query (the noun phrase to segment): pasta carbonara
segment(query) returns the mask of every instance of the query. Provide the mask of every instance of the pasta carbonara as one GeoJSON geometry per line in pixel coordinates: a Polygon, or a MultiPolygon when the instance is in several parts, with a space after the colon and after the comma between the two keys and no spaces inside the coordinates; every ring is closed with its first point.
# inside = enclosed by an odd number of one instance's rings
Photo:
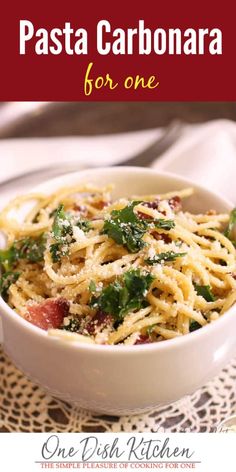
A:
{"type": "Polygon", "coordinates": [[[73,341],[113,345],[118,344],[133,345],[157,342],[182,336],[215,321],[236,302],[236,280],[235,247],[233,232],[236,217],[234,209],[230,214],[217,214],[213,209],[204,214],[194,214],[182,210],[182,200],[193,194],[191,189],[161,195],[135,196],[131,199],[123,198],[112,201],[112,185],[102,189],[91,185],[77,186],[71,188],[62,188],[51,195],[36,194],[19,197],[12,201],[0,214],[0,227],[7,240],[6,248],[0,251],[1,276],[0,283],[1,295],[20,316],[52,335],[73,341]],[[20,221],[16,217],[24,207],[24,221],[20,221]]]}

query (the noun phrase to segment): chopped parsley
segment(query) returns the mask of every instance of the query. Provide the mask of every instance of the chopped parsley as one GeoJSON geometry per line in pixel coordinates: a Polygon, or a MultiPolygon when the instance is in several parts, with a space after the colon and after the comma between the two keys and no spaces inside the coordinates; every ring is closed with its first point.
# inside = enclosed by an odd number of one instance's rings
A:
{"type": "Polygon", "coordinates": [[[13,245],[9,248],[5,250],[0,250],[0,264],[4,267],[5,271],[9,270],[13,267],[15,263],[21,259],[26,260],[33,263],[39,262],[43,260],[45,248],[46,243],[44,234],[43,234],[37,238],[30,237],[15,241],[13,245]]]}
{"type": "Polygon", "coordinates": [[[91,301],[91,306],[113,316],[116,321],[122,321],[127,313],[130,312],[141,309],[145,304],[145,299],[154,277],[150,274],[143,273],[139,270],[129,270],[120,279],[110,284],[105,288],[102,291],[98,297],[93,295],[91,301]]]}
{"type": "Polygon", "coordinates": [[[13,263],[17,261],[17,251],[14,243],[9,249],[1,250],[0,251],[0,262],[1,266],[3,266],[6,271],[10,269],[12,267],[13,263]]]}
{"type": "Polygon", "coordinates": [[[161,261],[166,262],[175,261],[177,258],[185,256],[187,254],[186,252],[182,253],[177,253],[173,251],[167,251],[169,252],[165,252],[158,254],[157,253],[154,257],[145,259],[145,261],[148,265],[152,265],[157,264],[163,262],[161,261]]]}
{"type": "Polygon", "coordinates": [[[153,325],[151,325],[147,327],[146,332],[147,336],[151,337],[150,336],[153,334],[153,330],[154,331],[156,326],[158,325],[155,324],[153,325]]]}
{"type": "Polygon", "coordinates": [[[174,228],[175,227],[175,223],[174,220],[170,220],[161,218],[160,219],[148,220],[150,225],[150,223],[153,223],[155,227],[155,228],[167,230],[168,231],[174,228]]]}
{"type": "Polygon", "coordinates": [[[196,330],[197,330],[202,327],[198,322],[194,320],[195,321],[191,321],[189,329],[191,333],[192,332],[196,330]]]}
{"type": "Polygon", "coordinates": [[[54,263],[60,262],[62,256],[68,255],[69,245],[72,241],[73,232],[73,228],[70,215],[67,214],[64,210],[64,205],[60,204],[55,212],[54,219],[52,227],[52,235],[55,241],[55,242],[50,245],[50,252],[54,263]]]}
{"type": "Polygon", "coordinates": [[[89,292],[92,293],[96,292],[96,285],[94,281],[92,280],[91,279],[89,286],[89,292]]]}
{"type": "Polygon", "coordinates": [[[57,243],[52,243],[50,246],[50,253],[52,257],[52,261],[55,262],[53,263],[60,262],[61,258],[62,257],[68,255],[68,245],[59,242],[57,243]]]}
{"type": "Polygon", "coordinates": [[[138,252],[145,244],[142,238],[147,230],[147,225],[146,221],[139,218],[134,212],[134,207],[138,205],[141,202],[136,201],[130,203],[124,208],[120,210],[113,210],[109,219],[105,220],[103,229],[103,233],[107,234],[111,238],[118,244],[126,246],[129,251],[133,253],[138,252]]]}
{"type": "Polygon", "coordinates": [[[8,294],[9,287],[14,283],[16,282],[20,275],[20,273],[18,272],[6,271],[0,278],[0,295],[4,298],[6,298],[8,294]]]}
{"type": "Polygon", "coordinates": [[[80,327],[80,322],[79,318],[72,317],[64,319],[64,323],[61,325],[60,329],[72,332],[78,332],[80,327]],[[64,324],[65,322],[66,320],[66,324],[64,324]]]}
{"type": "Polygon", "coordinates": [[[68,214],[64,209],[64,205],[60,204],[57,209],[53,213],[54,219],[52,227],[52,236],[55,241],[50,246],[50,252],[54,263],[61,261],[61,257],[68,255],[69,249],[69,245],[74,241],[73,236],[73,224],[83,231],[87,232],[91,229],[89,220],[83,219],[79,219],[73,222],[72,215],[68,214]]]}
{"type": "Polygon", "coordinates": [[[91,229],[91,225],[89,220],[85,219],[80,219],[76,221],[75,226],[76,226],[80,229],[86,233],[87,232],[91,229]]]}
{"type": "Polygon", "coordinates": [[[224,235],[229,239],[230,239],[233,244],[236,245],[236,240],[235,236],[232,235],[233,230],[236,224],[236,208],[234,208],[231,212],[229,222],[224,232],[224,235]]]}
{"type": "Polygon", "coordinates": [[[211,302],[215,301],[215,297],[211,290],[211,287],[208,285],[199,285],[195,284],[195,289],[197,293],[197,295],[202,296],[207,302],[211,302]]]}
{"type": "Polygon", "coordinates": [[[3,272],[0,279],[0,293],[5,299],[7,296],[10,285],[16,282],[20,274],[21,273],[12,271],[14,267],[19,260],[26,260],[29,262],[34,263],[43,261],[46,244],[45,235],[43,234],[37,238],[29,237],[15,241],[12,246],[7,249],[0,250],[0,264],[2,268],[3,272]]]}
{"type": "Polygon", "coordinates": [[[64,205],[60,204],[57,209],[54,216],[54,219],[52,227],[52,232],[53,236],[56,240],[60,242],[69,235],[71,235],[72,237],[73,231],[70,215],[67,214],[64,210],[64,205]]]}
{"type": "Polygon", "coordinates": [[[157,219],[147,219],[139,218],[138,214],[134,213],[134,207],[141,203],[140,201],[134,201],[129,203],[126,207],[120,210],[113,210],[109,218],[104,221],[103,233],[106,234],[118,244],[127,247],[128,251],[132,253],[136,253],[146,245],[142,238],[150,226],[166,230],[173,228],[175,224],[173,220],[157,219]]]}
{"type": "Polygon", "coordinates": [[[43,261],[44,257],[44,254],[46,246],[46,239],[44,234],[43,234],[36,239],[30,238],[30,237],[22,241],[21,251],[22,259],[25,256],[26,259],[30,262],[36,263],[37,262],[43,261]]]}

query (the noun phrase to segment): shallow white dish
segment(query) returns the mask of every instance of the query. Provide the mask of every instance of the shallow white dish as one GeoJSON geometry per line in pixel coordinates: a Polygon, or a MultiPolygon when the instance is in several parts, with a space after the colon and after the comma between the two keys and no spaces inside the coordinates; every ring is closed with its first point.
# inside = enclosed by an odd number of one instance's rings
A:
{"type": "MultiPolygon", "coordinates": [[[[3,347],[15,364],[31,378],[54,395],[70,402],[76,402],[80,407],[99,412],[118,415],[139,413],[155,407],[160,404],[172,402],[194,391],[216,375],[219,371],[236,352],[235,332],[236,328],[236,306],[233,307],[217,321],[197,331],[183,337],[152,344],[133,346],[105,346],[65,342],[48,336],[46,332],[22,319],[0,297],[0,311],[2,319],[2,327],[3,347]]],[[[230,211],[233,205],[221,197],[191,182],[171,174],[161,174],[149,169],[123,167],[113,168],[93,169],[67,175],[44,183],[36,189],[48,194],[58,187],[73,184],[77,182],[95,183],[102,186],[108,183],[116,184],[115,197],[167,192],[193,186],[196,191],[195,195],[189,198],[186,204],[188,209],[198,212],[214,209],[220,212],[230,211]]]]}

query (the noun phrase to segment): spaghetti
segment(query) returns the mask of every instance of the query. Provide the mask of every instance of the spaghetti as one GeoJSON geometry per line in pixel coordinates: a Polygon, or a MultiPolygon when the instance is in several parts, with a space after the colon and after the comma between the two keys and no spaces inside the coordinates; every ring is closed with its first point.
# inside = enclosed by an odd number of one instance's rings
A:
{"type": "Polygon", "coordinates": [[[18,314],[30,322],[47,331],[49,335],[61,337],[67,340],[111,345],[118,344],[132,345],[155,342],[182,336],[216,320],[236,302],[236,281],[235,248],[232,235],[235,214],[218,214],[212,210],[204,214],[192,214],[182,209],[182,199],[192,195],[192,189],[160,195],[150,195],[112,201],[112,187],[100,188],[90,185],[70,187],[62,188],[52,195],[35,194],[16,198],[0,213],[0,227],[7,240],[6,248],[0,251],[1,274],[0,289],[3,297],[18,314]],[[24,212],[23,222],[15,217],[24,212]]]}

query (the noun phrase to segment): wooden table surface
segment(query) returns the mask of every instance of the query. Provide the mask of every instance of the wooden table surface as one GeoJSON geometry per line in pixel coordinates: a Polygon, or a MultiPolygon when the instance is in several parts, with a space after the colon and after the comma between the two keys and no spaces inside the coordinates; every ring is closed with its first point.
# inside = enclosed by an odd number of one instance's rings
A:
{"type": "Polygon", "coordinates": [[[100,102],[65,102],[59,103],[53,102],[42,111],[17,122],[17,123],[2,130],[0,120],[0,138],[21,137],[57,136],[80,135],[91,135],[122,132],[166,126],[171,120],[176,119],[191,123],[223,118],[236,120],[236,102],[199,102],[195,103],[189,102],[100,102]]]}

